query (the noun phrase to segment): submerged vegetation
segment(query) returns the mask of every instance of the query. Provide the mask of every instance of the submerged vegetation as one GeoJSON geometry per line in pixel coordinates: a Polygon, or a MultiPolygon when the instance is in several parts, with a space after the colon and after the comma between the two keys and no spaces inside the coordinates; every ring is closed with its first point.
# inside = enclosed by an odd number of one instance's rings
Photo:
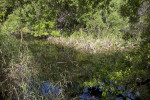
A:
{"type": "Polygon", "coordinates": [[[112,100],[118,98],[125,100],[127,99],[144,100],[148,100],[150,97],[150,25],[150,0],[0,0],[0,76],[0,99],[5,100],[13,99],[14,100],[57,100],[68,100],[75,99],[80,100],[93,99],[112,100]],[[90,92],[90,97],[86,98],[81,96],[86,89],[90,92]],[[53,91],[43,90],[43,86],[49,88],[48,83],[53,91]],[[46,94],[46,92],[50,92],[50,94],[46,94]]]}

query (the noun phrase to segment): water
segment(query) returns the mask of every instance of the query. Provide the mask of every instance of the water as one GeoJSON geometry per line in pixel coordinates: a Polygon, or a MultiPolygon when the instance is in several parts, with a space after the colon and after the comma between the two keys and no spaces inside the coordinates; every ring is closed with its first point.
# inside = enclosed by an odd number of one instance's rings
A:
{"type": "Polygon", "coordinates": [[[62,93],[64,92],[61,90],[59,85],[57,85],[53,86],[53,85],[47,82],[44,82],[44,84],[43,82],[39,91],[43,93],[42,94],[46,97],[51,96],[49,97],[55,98],[62,93]]]}
{"type": "Polygon", "coordinates": [[[84,92],[83,90],[83,94],[81,94],[81,98],[78,100],[92,100],[90,99],[95,100],[99,100],[101,98],[102,94],[102,89],[100,89],[96,86],[92,88],[88,87],[85,87],[84,92]]]}
{"type": "MultiPolygon", "coordinates": [[[[87,86],[88,87],[85,87],[82,94],[80,94],[80,97],[76,100],[100,100],[102,97],[103,90],[101,89],[97,86],[91,87],[91,88],[87,86]]],[[[47,82],[43,82],[45,83],[42,83],[42,85],[41,89],[44,97],[49,97],[54,98],[59,97],[57,96],[64,93],[64,92],[60,87],[59,85],[53,86],[51,86],[53,85],[47,82]]],[[[125,96],[123,97],[127,96],[126,99],[127,100],[134,100],[134,98],[133,94],[128,91],[130,90],[127,90],[125,91],[119,96],[114,99],[117,100],[123,100],[125,99],[121,96],[125,96]]],[[[118,89],[120,90],[124,90],[124,87],[123,86],[119,86],[118,89]]],[[[137,90],[137,94],[140,95],[138,91],[137,90]]],[[[113,95],[112,96],[113,98],[113,95]]]]}
{"type": "MultiPolygon", "coordinates": [[[[55,98],[60,96],[64,94],[69,97],[72,98],[78,97],[78,100],[99,100],[102,96],[103,91],[96,86],[92,88],[96,88],[95,89],[89,88],[91,87],[86,87],[83,89],[76,89],[79,87],[75,85],[74,87],[66,86],[68,87],[67,89],[58,85],[51,84],[50,82],[53,81],[53,83],[61,82],[64,85],[68,85],[67,81],[73,83],[71,82],[79,83],[79,85],[83,85],[85,81],[86,82],[91,81],[94,77],[100,77],[100,76],[104,77],[108,77],[106,73],[104,72],[109,72],[109,70],[113,68],[111,67],[117,64],[116,63],[115,58],[119,59],[118,63],[122,62],[122,59],[125,59],[123,53],[117,52],[112,53],[111,55],[101,54],[92,54],[85,52],[80,52],[75,50],[75,49],[68,47],[53,45],[46,42],[42,42],[36,41],[34,42],[29,44],[29,48],[31,51],[35,59],[35,67],[39,68],[39,73],[38,78],[42,80],[49,80],[49,82],[44,82],[39,84],[41,84],[39,91],[39,94],[44,96],[46,98],[50,97],[51,98],[55,98]]],[[[124,87],[122,86],[118,86],[118,90],[123,90],[122,96],[128,95],[127,99],[130,100],[134,99],[134,96],[129,92],[131,91],[125,91],[124,87]]],[[[103,84],[108,83],[112,86],[114,84],[108,81],[106,79],[103,84]]],[[[117,100],[123,100],[123,97],[120,96],[115,98],[117,100]]],[[[109,95],[111,99],[114,95],[109,95]]],[[[121,66],[120,68],[119,66],[120,70],[122,70],[121,66]]],[[[96,79],[97,82],[99,78],[96,79]]]]}

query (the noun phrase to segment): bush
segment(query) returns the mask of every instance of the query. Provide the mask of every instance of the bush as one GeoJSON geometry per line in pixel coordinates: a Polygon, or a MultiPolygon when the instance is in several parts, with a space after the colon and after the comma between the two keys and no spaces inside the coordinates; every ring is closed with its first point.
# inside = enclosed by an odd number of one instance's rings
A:
{"type": "MultiPolygon", "coordinates": [[[[1,74],[0,79],[2,83],[0,85],[1,85],[0,92],[2,92],[3,96],[6,97],[7,97],[7,94],[8,96],[10,92],[14,90],[12,88],[13,84],[11,83],[13,83],[13,79],[15,78],[12,78],[9,76],[12,70],[10,69],[15,66],[13,66],[13,65],[19,62],[19,42],[16,42],[18,41],[14,38],[8,35],[9,34],[0,33],[0,72],[1,74]]],[[[11,93],[10,96],[12,95],[11,93]]]]}

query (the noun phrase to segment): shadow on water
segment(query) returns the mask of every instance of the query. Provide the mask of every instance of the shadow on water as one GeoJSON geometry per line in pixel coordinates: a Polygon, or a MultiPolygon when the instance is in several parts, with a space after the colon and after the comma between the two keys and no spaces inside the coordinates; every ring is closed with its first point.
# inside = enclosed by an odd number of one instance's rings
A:
{"type": "MultiPolygon", "coordinates": [[[[104,90],[99,88],[97,83],[93,83],[93,87],[85,87],[88,86],[84,83],[92,81],[93,79],[98,80],[100,80],[106,84],[108,85],[113,84],[109,82],[105,82],[106,78],[108,78],[108,72],[115,72],[124,71],[129,67],[131,63],[127,60],[125,60],[125,54],[129,53],[127,52],[129,51],[116,51],[108,53],[100,54],[89,54],[91,53],[77,51],[73,48],[65,47],[61,45],[56,45],[46,42],[48,41],[44,41],[34,40],[36,41],[32,41],[28,42],[28,46],[32,53],[33,57],[32,62],[30,65],[35,67],[33,68],[38,70],[38,73],[36,77],[36,78],[42,81],[48,81],[43,84],[42,89],[43,93],[45,96],[50,93],[50,95],[54,93],[51,92],[55,92],[56,94],[60,94],[60,90],[63,91],[63,95],[66,99],[70,99],[75,98],[81,100],[97,100],[102,97],[102,93],[103,91],[104,90]],[[55,85],[57,86],[55,87],[51,87],[55,85]],[[52,90],[48,89],[51,88],[52,90]]],[[[129,93],[131,95],[129,92],[125,93],[126,90],[122,90],[124,94],[123,95],[122,93],[120,97],[118,93],[111,93],[110,91],[110,99],[112,95],[113,96],[118,100],[122,100],[127,96],[123,97],[129,93]],[[121,99],[118,98],[123,98],[121,99]]],[[[117,87],[120,86],[125,85],[122,83],[117,86],[114,86],[116,91],[118,91],[117,87]]],[[[132,100],[133,96],[128,96],[131,98],[127,100],[132,100]]]]}
{"type": "MultiPolygon", "coordinates": [[[[75,99],[79,100],[98,100],[102,98],[102,92],[104,91],[97,86],[91,87],[86,86],[88,87],[86,87],[82,90],[79,90],[83,92],[79,95],[81,96],[75,99]]],[[[60,95],[61,96],[60,94],[63,94],[64,91],[61,89],[60,90],[60,86],[56,85],[58,86],[52,86],[50,83],[46,82],[41,85],[43,87],[39,88],[41,89],[40,95],[41,93],[44,97],[45,98],[49,97],[50,98],[56,98],[60,95]]],[[[131,94],[129,90],[127,90],[122,93],[118,95],[117,96],[116,98],[115,96],[115,100],[134,100],[134,97],[132,93],[131,94]]],[[[118,88],[118,89],[119,90],[125,90],[119,87],[118,88]]],[[[112,98],[110,98],[113,97],[113,95],[110,95],[112,96],[109,98],[114,99],[112,98]]],[[[139,92],[137,92],[137,95],[139,95],[139,92]]],[[[75,88],[77,88],[76,86],[75,88]]]]}

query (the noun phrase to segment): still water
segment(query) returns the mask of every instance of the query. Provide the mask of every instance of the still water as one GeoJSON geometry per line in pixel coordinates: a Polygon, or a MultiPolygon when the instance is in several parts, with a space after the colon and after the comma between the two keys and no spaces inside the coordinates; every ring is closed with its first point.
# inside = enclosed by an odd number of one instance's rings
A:
{"type": "MultiPolygon", "coordinates": [[[[88,87],[86,87],[81,91],[83,91],[76,100],[99,100],[101,99],[103,90],[99,88],[96,86],[95,86],[91,88],[87,86],[88,87]]],[[[40,91],[42,91],[42,93],[45,98],[49,96],[49,97],[54,98],[55,98],[59,95],[64,93],[63,89],[62,88],[61,90],[59,85],[53,86],[49,83],[48,82],[44,82],[41,86],[40,91]]],[[[134,100],[134,96],[127,90],[121,94],[124,96],[126,96],[127,94],[126,100],[134,100]]],[[[119,96],[114,99],[116,100],[124,100],[124,98],[120,96],[119,98],[119,96]]],[[[119,89],[120,90],[121,90],[125,87],[121,86],[117,88],[119,89]]],[[[139,92],[136,93],[139,95],[139,92]]]]}
{"type": "MultiPolygon", "coordinates": [[[[47,98],[55,98],[57,97],[64,98],[64,95],[68,97],[70,99],[74,98],[77,100],[100,100],[102,97],[103,89],[98,87],[99,86],[89,87],[85,85],[83,86],[84,82],[92,81],[93,77],[97,77],[96,81],[97,80],[102,77],[105,79],[105,75],[107,78],[107,72],[111,73],[112,71],[112,66],[115,67],[116,62],[121,62],[124,57],[123,53],[117,52],[116,52],[109,54],[91,54],[87,52],[81,52],[69,47],[65,47],[60,45],[55,45],[45,42],[36,41],[28,44],[32,54],[33,54],[34,59],[32,62],[36,65],[31,65],[34,66],[38,69],[39,73],[37,77],[41,80],[49,80],[42,83],[40,81],[40,85],[38,89],[38,94],[44,96],[45,100],[47,98]],[[55,83],[60,82],[59,81],[66,86],[62,86],[59,84],[54,85],[56,84],[55,83]],[[74,86],[68,86],[68,83],[71,83],[74,82],[74,86]],[[82,88],[79,88],[80,85],[82,85],[82,88]]],[[[123,86],[118,86],[118,90],[123,91],[120,95],[116,95],[116,97],[113,93],[111,96],[111,91],[107,89],[107,92],[110,92],[109,98],[113,100],[115,96],[115,100],[124,100],[124,99],[128,100],[132,100],[135,98],[131,92],[130,94],[130,90],[125,90],[123,86]]],[[[118,67],[121,68],[117,70],[122,70],[122,67],[118,67]]],[[[140,95],[138,92],[136,93],[140,95]]]]}

